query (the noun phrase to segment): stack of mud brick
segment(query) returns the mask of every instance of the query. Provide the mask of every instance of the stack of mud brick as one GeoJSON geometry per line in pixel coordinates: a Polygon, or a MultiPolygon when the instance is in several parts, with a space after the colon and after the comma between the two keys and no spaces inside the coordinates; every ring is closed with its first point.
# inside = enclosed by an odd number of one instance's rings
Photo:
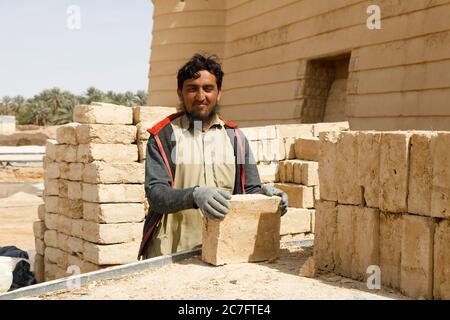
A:
{"type": "MultiPolygon", "coordinates": [[[[136,107],[133,107],[133,123],[136,127],[137,131],[136,140],[138,151],[138,162],[145,165],[146,157],[147,143],[150,135],[147,130],[151,128],[160,121],[172,114],[177,112],[177,109],[175,107],[140,106],[136,107]]],[[[147,215],[149,206],[147,199],[145,197],[144,206],[145,215],[147,215]]]]}
{"type": "Polygon", "coordinates": [[[144,180],[144,164],[138,162],[138,149],[136,144],[137,130],[133,122],[133,108],[109,104],[95,103],[75,107],[73,116],[74,122],[57,128],[57,141],[48,140],[45,159],[44,191],[45,205],[39,208],[39,216],[42,221],[35,224],[36,246],[36,270],[40,270],[40,279],[49,280],[68,276],[74,272],[90,272],[109,266],[137,261],[138,248],[142,237],[143,220],[145,216],[144,204],[145,196],[143,184],[144,180]]]}
{"type": "Polygon", "coordinates": [[[319,194],[318,179],[318,167],[319,133],[323,131],[331,131],[348,130],[349,126],[348,122],[337,122],[335,123],[300,124],[287,124],[246,128],[242,129],[248,140],[256,162],[262,183],[274,184],[278,188],[286,192],[289,198],[288,213],[281,218],[280,234],[282,239],[301,238],[314,232],[314,196],[318,198],[319,194]]]}
{"type": "Polygon", "coordinates": [[[133,122],[137,128],[137,142],[139,157],[139,162],[145,162],[146,156],[146,148],[148,139],[150,135],[147,130],[152,127],[160,121],[166,117],[172,114],[177,112],[177,109],[173,107],[145,107],[138,106],[140,107],[133,107],[133,122]]]}
{"type": "Polygon", "coordinates": [[[314,258],[318,271],[331,272],[358,280],[367,280],[369,275],[379,276],[382,285],[395,289],[410,297],[428,299],[450,299],[450,133],[425,131],[393,132],[350,131],[341,133],[325,132],[320,134],[320,155],[319,162],[320,200],[316,206],[314,258]]]}

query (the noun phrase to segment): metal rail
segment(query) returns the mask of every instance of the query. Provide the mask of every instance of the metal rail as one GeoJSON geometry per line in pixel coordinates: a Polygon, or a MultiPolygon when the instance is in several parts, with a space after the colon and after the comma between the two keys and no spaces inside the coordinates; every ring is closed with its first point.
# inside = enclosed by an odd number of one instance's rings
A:
{"type": "MultiPolygon", "coordinates": [[[[154,269],[190,258],[201,254],[201,249],[194,249],[181,252],[170,255],[157,257],[128,264],[116,266],[101,270],[68,277],[38,284],[22,288],[9,292],[0,295],[0,300],[9,300],[40,295],[60,290],[69,289],[69,285],[77,281],[81,286],[92,282],[110,279],[140,271],[154,269]]],[[[308,239],[306,240],[294,240],[280,241],[280,243],[289,245],[312,246],[313,244],[313,240],[308,239]]]]}

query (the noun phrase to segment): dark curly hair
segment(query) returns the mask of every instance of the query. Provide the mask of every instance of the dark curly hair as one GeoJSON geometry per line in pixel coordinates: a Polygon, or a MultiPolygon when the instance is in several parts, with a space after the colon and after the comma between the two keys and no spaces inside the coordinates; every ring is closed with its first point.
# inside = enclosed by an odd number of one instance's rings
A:
{"type": "Polygon", "coordinates": [[[183,84],[185,80],[192,79],[196,79],[200,76],[199,73],[200,71],[205,70],[216,76],[217,89],[221,90],[222,82],[223,77],[224,73],[222,70],[221,65],[217,56],[213,55],[209,56],[196,53],[192,57],[189,61],[182,66],[178,71],[177,78],[177,85],[179,90],[182,90],[183,84]]]}

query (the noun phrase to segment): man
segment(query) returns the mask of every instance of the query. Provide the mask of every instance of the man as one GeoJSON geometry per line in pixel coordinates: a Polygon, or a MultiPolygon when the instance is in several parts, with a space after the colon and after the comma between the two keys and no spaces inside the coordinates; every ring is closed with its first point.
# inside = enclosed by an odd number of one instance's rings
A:
{"type": "Polygon", "coordinates": [[[267,185],[261,186],[259,175],[249,144],[243,133],[233,123],[224,121],[218,113],[218,103],[220,99],[223,74],[220,64],[214,58],[196,54],[179,70],[177,75],[178,87],[177,91],[183,111],[170,116],[149,129],[150,135],[147,146],[145,189],[150,207],[144,227],[144,232],[139,255],[148,258],[169,254],[198,247],[202,241],[202,214],[211,219],[223,219],[229,209],[228,201],[232,194],[257,193],[281,196],[280,211],[283,215],[287,210],[287,195],[280,190],[267,185]]]}

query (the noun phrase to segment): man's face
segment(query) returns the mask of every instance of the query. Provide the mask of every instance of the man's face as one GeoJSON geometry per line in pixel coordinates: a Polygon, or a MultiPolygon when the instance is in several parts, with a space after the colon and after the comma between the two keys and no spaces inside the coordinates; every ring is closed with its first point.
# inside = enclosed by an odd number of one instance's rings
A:
{"type": "Polygon", "coordinates": [[[200,77],[196,79],[189,79],[184,81],[182,90],[177,90],[178,95],[185,107],[187,113],[191,115],[191,117],[197,120],[208,120],[215,110],[216,106],[220,99],[221,93],[217,86],[215,75],[205,70],[199,72],[200,77]]]}

